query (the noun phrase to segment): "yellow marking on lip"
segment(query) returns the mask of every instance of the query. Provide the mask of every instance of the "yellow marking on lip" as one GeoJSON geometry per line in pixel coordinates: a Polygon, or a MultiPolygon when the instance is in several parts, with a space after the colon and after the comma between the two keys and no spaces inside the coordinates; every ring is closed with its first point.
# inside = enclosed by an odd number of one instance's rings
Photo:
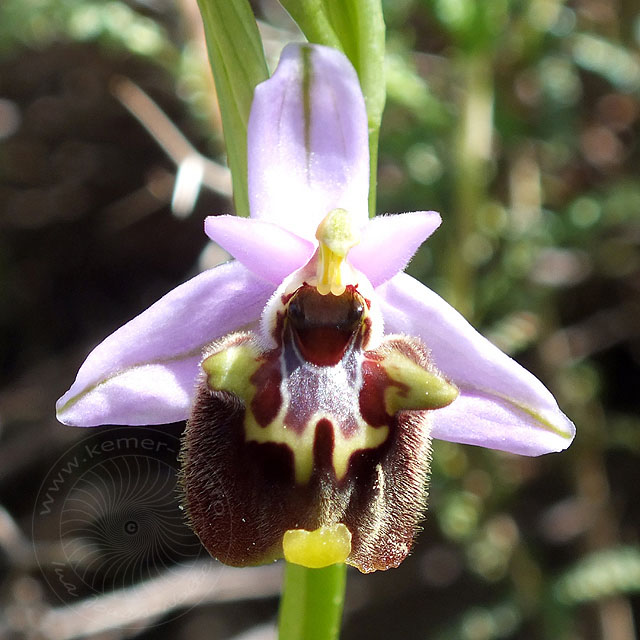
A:
{"type": "Polygon", "coordinates": [[[345,477],[351,455],[359,450],[376,448],[386,441],[390,429],[386,426],[374,428],[361,419],[358,422],[358,426],[353,435],[346,438],[336,423],[336,417],[323,412],[314,413],[304,430],[300,433],[288,428],[283,419],[286,414],[286,406],[267,427],[261,427],[255,420],[252,413],[248,410],[245,421],[245,432],[248,440],[260,443],[270,442],[289,445],[294,454],[296,484],[307,484],[313,471],[313,447],[318,422],[324,418],[330,421],[333,427],[334,443],[332,458],[332,466],[339,481],[345,477]]]}
{"type": "Polygon", "coordinates": [[[403,386],[390,385],[385,391],[384,399],[386,412],[391,416],[402,410],[422,410],[442,408],[452,403],[459,395],[458,388],[447,382],[441,375],[427,371],[409,358],[397,352],[387,354],[381,364],[390,379],[403,386]]]}
{"type": "Polygon", "coordinates": [[[352,435],[346,438],[338,425],[339,419],[329,413],[318,411],[312,415],[306,427],[301,433],[287,427],[284,421],[289,406],[288,398],[284,397],[277,415],[272,422],[265,426],[259,424],[250,408],[257,389],[249,380],[261,365],[259,348],[252,343],[233,346],[213,354],[205,359],[202,364],[203,369],[207,375],[208,386],[212,389],[231,392],[245,402],[244,428],[246,440],[261,443],[269,442],[286,445],[290,448],[294,456],[295,480],[297,484],[307,484],[313,472],[313,450],[317,425],[320,420],[327,419],[333,425],[334,442],[332,465],[338,480],[342,480],[346,475],[351,455],[359,450],[376,448],[385,442],[389,434],[389,426],[372,427],[360,417],[357,418],[357,427],[352,435]]]}

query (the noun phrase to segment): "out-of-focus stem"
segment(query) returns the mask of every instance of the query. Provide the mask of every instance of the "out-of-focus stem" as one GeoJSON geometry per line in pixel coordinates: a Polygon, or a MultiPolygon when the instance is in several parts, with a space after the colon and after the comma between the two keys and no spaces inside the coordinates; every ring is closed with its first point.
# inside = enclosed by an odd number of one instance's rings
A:
{"type": "MultiPolygon", "coordinates": [[[[585,511],[580,520],[585,526],[582,537],[583,553],[588,555],[599,551],[617,548],[623,541],[619,514],[612,494],[605,456],[609,440],[606,410],[597,396],[586,402],[572,394],[563,397],[562,385],[557,396],[560,405],[567,408],[567,412],[580,427],[580,435],[569,454],[574,457],[570,467],[573,477],[575,500],[585,511]]],[[[622,593],[610,597],[596,599],[592,605],[599,623],[599,631],[594,630],[592,635],[603,640],[636,640],[638,636],[632,606],[628,597],[622,593]]],[[[571,361],[583,360],[592,355],[592,341],[583,339],[589,333],[586,322],[580,325],[583,337],[579,345],[574,348],[571,331],[577,332],[575,328],[559,330],[540,351],[543,365],[548,368],[545,378],[550,379],[557,370],[571,361]]],[[[547,324],[558,327],[557,309],[550,305],[545,312],[548,318],[547,324]]],[[[612,319],[607,316],[608,323],[613,324],[612,319]]],[[[624,326],[624,320],[620,320],[620,326],[624,326]]]]}
{"type": "Polygon", "coordinates": [[[346,564],[340,563],[320,569],[311,569],[288,562],[285,569],[284,588],[280,607],[279,626],[279,640],[337,640],[339,633],[343,607],[346,582],[346,564]]]}
{"type": "Polygon", "coordinates": [[[378,151],[379,129],[377,129],[370,131],[369,136],[370,164],[370,180],[369,199],[368,203],[369,207],[369,216],[372,217],[376,215],[377,177],[378,151]]]}
{"type": "Polygon", "coordinates": [[[473,315],[474,307],[473,303],[474,267],[465,257],[465,244],[476,226],[476,212],[485,200],[488,175],[488,163],[491,156],[493,121],[494,88],[490,55],[478,51],[471,53],[461,53],[457,64],[462,82],[462,97],[459,126],[454,139],[454,161],[455,165],[454,190],[453,234],[448,254],[448,276],[450,285],[449,298],[453,305],[469,318],[473,315]]]}
{"type": "MultiPolygon", "coordinates": [[[[603,454],[606,445],[604,438],[606,421],[604,409],[600,403],[594,400],[583,408],[582,417],[576,410],[576,422],[581,428],[582,440],[577,451],[578,462],[574,465],[577,497],[585,504],[589,505],[592,510],[592,524],[586,532],[585,543],[587,552],[609,548],[614,548],[621,543],[619,516],[611,500],[611,489],[603,454]]],[[[595,605],[600,627],[600,637],[604,640],[633,640],[637,638],[632,608],[629,601],[623,594],[596,601],[595,605]]]]}

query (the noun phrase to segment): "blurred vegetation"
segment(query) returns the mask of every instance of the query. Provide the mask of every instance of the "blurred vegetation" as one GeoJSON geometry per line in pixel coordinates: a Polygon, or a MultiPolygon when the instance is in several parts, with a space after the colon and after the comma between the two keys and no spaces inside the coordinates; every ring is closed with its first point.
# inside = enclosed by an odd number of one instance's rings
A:
{"type": "MultiPolygon", "coordinates": [[[[435,441],[429,515],[412,557],[396,571],[365,577],[350,575],[344,639],[396,637],[476,640],[537,638],[631,640],[640,625],[640,116],[640,8],[635,0],[493,0],[386,0],[388,100],[381,131],[378,210],[384,212],[435,209],[442,213],[443,225],[416,256],[408,269],[451,301],[488,336],[547,383],[579,430],[569,451],[539,459],[524,458],[435,441]]],[[[220,130],[188,3],[61,0],[3,0],[0,7],[0,371],[1,468],[0,501],[26,533],[42,473],[77,434],[54,424],[52,402],[66,389],[88,347],[192,272],[206,243],[200,231],[204,215],[231,208],[223,199],[204,192],[190,218],[178,221],[170,212],[172,163],[108,92],[111,74],[127,74],[148,92],[201,151],[222,160],[220,130]],[[51,442],[50,450],[25,442],[51,442]]],[[[276,598],[262,608],[240,603],[203,607],[188,636],[227,637],[247,626],[274,619],[276,598]]],[[[295,28],[274,0],[255,1],[271,60],[295,28]]],[[[16,567],[2,585],[15,608],[16,567]]],[[[40,586],[41,602],[58,604],[45,586],[40,586]]],[[[31,585],[39,582],[38,569],[30,568],[31,585]]],[[[169,635],[188,633],[167,625],[169,635]]],[[[157,638],[163,626],[146,634],[157,638]]]]}

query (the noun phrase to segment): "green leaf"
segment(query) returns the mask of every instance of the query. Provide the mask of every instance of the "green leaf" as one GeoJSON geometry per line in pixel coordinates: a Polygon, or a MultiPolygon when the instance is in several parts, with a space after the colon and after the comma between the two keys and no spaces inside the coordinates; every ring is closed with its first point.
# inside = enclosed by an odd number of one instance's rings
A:
{"type": "Polygon", "coordinates": [[[253,13],[247,0],[197,0],[203,20],[210,62],[212,67],[222,118],[228,161],[232,176],[235,208],[238,215],[249,215],[247,168],[247,125],[255,86],[269,77],[261,40],[253,13]]]}
{"type": "Polygon", "coordinates": [[[344,51],[341,43],[330,21],[325,9],[323,0],[281,0],[281,3],[303,32],[305,36],[310,42],[325,45],[340,50],[344,51]]]}
{"type": "Polygon", "coordinates": [[[358,73],[366,103],[370,126],[374,125],[379,128],[385,101],[384,61],[385,53],[385,27],[380,0],[322,0],[325,11],[346,55],[348,56],[358,73]]]}
{"type": "Polygon", "coordinates": [[[582,558],[558,580],[554,586],[553,593],[556,599],[562,603],[571,605],[614,597],[621,594],[635,594],[640,593],[640,548],[636,546],[622,546],[595,552],[582,558]]]}

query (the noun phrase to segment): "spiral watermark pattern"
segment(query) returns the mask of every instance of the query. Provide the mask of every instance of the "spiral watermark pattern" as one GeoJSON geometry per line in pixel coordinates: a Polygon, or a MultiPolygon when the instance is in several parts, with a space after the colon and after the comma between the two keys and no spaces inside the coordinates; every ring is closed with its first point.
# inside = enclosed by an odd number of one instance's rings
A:
{"type": "MultiPolygon", "coordinates": [[[[53,592],[65,603],[70,604],[82,599],[93,598],[154,580],[174,570],[184,570],[185,566],[209,566],[208,555],[188,526],[181,507],[177,480],[179,439],[161,429],[112,428],[96,430],[65,452],[50,469],[42,483],[34,510],[33,523],[36,556],[42,572],[53,592]]],[[[228,506],[222,489],[214,494],[214,510],[227,510],[228,506]]]]}

